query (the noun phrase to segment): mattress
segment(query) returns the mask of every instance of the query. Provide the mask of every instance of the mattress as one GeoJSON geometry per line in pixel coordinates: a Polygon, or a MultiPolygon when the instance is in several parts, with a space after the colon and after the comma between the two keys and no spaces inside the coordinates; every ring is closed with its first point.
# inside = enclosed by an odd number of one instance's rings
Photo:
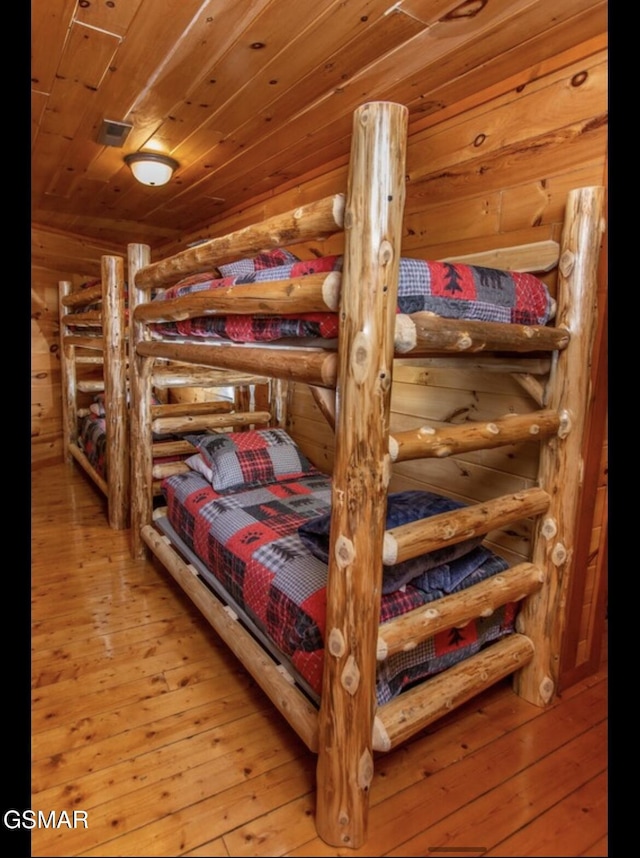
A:
{"type": "MultiPolygon", "coordinates": [[[[551,317],[554,305],[545,283],[529,273],[502,271],[484,267],[409,258],[400,258],[397,313],[410,314],[426,311],[445,317],[530,325],[545,325],[551,317]]],[[[265,315],[207,315],[179,321],[149,324],[152,336],[222,340],[248,343],[317,338],[329,341],[338,337],[338,315],[332,311],[301,314],[265,315]]],[[[311,274],[338,272],[342,271],[343,257],[338,255],[303,261],[287,251],[277,250],[221,267],[214,271],[188,277],[157,295],[155,300],[168,300],[245,283],[270,282],[302,278],[311,274]]]]}

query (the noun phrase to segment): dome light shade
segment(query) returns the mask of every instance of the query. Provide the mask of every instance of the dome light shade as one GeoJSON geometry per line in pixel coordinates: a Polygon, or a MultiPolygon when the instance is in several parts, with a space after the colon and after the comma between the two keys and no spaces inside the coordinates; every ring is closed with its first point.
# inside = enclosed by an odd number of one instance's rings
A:
{"type": "Polygon", "coordinates": [[[171,178],[175,169],[180,165],[172,158],[162,154],[147,152],[137,152],[125,156],[124,160],[130,168],[137,181],[148,186],[160,186],[166,184],[171,178]]]}

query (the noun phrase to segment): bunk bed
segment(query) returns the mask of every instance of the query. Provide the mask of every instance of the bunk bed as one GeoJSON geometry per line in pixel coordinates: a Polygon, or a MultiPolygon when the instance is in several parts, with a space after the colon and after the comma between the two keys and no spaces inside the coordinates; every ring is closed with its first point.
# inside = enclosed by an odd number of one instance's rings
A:
{"type": "MultiPolygon", "coordinates": [[[[133,452],[132,551],[137,557],[151,549],[317,757],[316,828],[328,845],[357,848],[366,842],[369,798],[375,755],[392,749],[490,685],[511,675],[516,693],[542,707],[556,694],[564,606],[573,558],[590,359],[596,324],[596,270],[603,225],[603,188],[582,188],[569,193],[560,247],[525,248],[525,255],[542,254],[529,270],[546,270],[549,252],[559,267],[557,296],[543,300],[543,321],[486,320],[481,307],[457,305],[448,317],[439,310],[400,308],[407,110],[398,104],[374,101],[355,111],[346,197],[335,196],[210,241],[153,264],[135,265],[138,245],[129,246],[132,288],[132,442],[133,452]],[[203,367],[252,371],[307,384],[335,431],[335,458],[330,477],[314,468],[282,426],[248,433],[198,434],[191,439],[198,450],[189,471],[164,480],[165,507],[153,509],[150,385],[156,363],[175,359],[203,367]],[[522,380],[540,405],[535,411],[487,421],[390,433],[389,416],[395,358],[458,356],[462,373],[468,355],[504,360],[511,375],[522,360],[522,380]],[[394,463],[492,448],[534,438],[541,443],[537,485],[475,504],[447,504],[447,498],[387,494],[394,463]],[[249,260],[344,231],[344,251],[339,265],[276,282],[261,281],[249,260]],[[211,318],[246,313],[318,322],[318,315],[331,314],[336,327],[317,329],[315,345],[308,344],[309,327],[301,326],[299,348],[288,339],[255,344],[251,322],[249,342],[231,342],[227,320],[210,325],[211,318]],[[484,535],[523,519],[533,519],[531,560],[510,566],[486,550],[484,535]],[[439,655],[438,636],[469,631],[482,644],[431,667],[420,667],[420,650],[439,655]],[[490,567],[487,574],[459,574],[469,586],[457,587],[457,577],[429,596],[415,582],[471,558],[490,567]],[[529,356],[545,356],[543,377],[531,378],[529,356]],[[304,565],[291,579],[285,572],[297,557],[304,565]],[[389,681],[393,662],[400,662],[400,682],[389,681]],[[492,627],[486,641],[478,630],[492,627]],[[178,324],[193,319],[193,330],[178,324]]],[[[466,276],[508,277],[512,299],[526,278],[506,270],[513,256],[508,248],[481,256],[467,272],[468,259],[451,263],[457,289],[466,276]]]]}
{"type": "Polygon", "coordinates": [[[76,290],[70,280],[59,281],[59,306],[63,433],[64,454],[67,461],[77,461],[106,497],[109,523],[115,530],[129,527],[129,463],[127,381],[127,349],[124,264],[123,258],[106,256],[101,259],[101,277],[84,283],[76,290]]]}
{"type": "MultiPolygon", "coordinates": [[[[115,529],[127,529],[130,522],[129,376],[128,365],[128,312],[124,260],[115,254],[101,257],[101,277],[84,282],[76,289],[69,280],[59,281],[59,310],[64,450],[67,461],[77,461],[106,498],[109,525],[115,529]]],[[[239,428],[249,417],[234,417],[235,412],[251,412],[251,426],[271,421],[272,387],[270,380],[253,373],[211,372],[181,364],[164,362],[155,372],[150,399],[154,421],[154,498],[160,495],[160,483],[163,478],[186,468],[183,462],[196,451],[184,434],[195,429],[222,427],[239,428]],[[203,403],[169,403],[169,391],[184,387],[217,388],[219,394],[203,403]]],[[[142,258],[149,258],[150,248],[144,246],[139,249],[142,258]]]]}

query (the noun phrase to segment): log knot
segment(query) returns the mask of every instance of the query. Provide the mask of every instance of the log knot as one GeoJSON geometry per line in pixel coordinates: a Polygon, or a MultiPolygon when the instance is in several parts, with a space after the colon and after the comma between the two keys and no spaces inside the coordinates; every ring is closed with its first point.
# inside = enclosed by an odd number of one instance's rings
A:
{"type": "Polygon", "coordinates": [[[566,438],[570,433],[572,426],[572,422],[570,412],[564,408],[559,415],[559,425],[557,435],[560,439],[566,438]]]}
{"type": "Polygon", "coordinates": [[[549,676],[545,676],[542,681],[539,688],[541,698],[545,704],[549,702],[553,696],[555,687],[553,680],[549,676]]]}
{"type": "Polygon", "coordinates": [[[346,650],[346,645],[344,637],[342,633],[339,629],[333,628],[328,636],[327,647],[330,654],[336,657],[341,657],[346,650]]]}
{"type": "Polygon", "coordinates": [[[354,337],[351,353],[351,367],[354,379],[356,383],[361,384],[365,381],[371,357],[371,352],[369,340],[361,330],[354,337]]]}
{"type": "Polygon", "coordinates": [[[352,541],[343,535],[341,535],[336,539],[335,548],[335,559],[337,564],[340,568],[344,568],[354,561],[355,551],[352,541]]]}
{"type": "Polygon", "coordinates": [[[349,655],[341,675],[341,683],[343,687],[352,697],[356,692],[359,686],[360,680],[360,672],[356,661],[353,655],[349,655]]]}
{"type": "Polygon", "coordinates": [[[575,254],[569,250],[565,250],[561,256],[559,262],[559,269],[564,277],[568,277],[571,273],[575,264],[575,254]]]}
{"type": "Polygon", "coordinates": [[[554,518],[548,516],[543,522],[541,528],[541,534],[548,540],[554,537],[557,533],[557,524],[554,518]]]}
{"type": "Polygon", "coordinates": [[[551,554],[551,559],[555,566],[559,566],[563,565],[566,561],[568,557],[568,552],[565,546],[561,542],[557,542],[554,547],[551,554]]]}
{"type": "Polygon", "coordinates": [[[381,242],[379,253],[379,261],[381,265],[389,265],[392,260],[394,256],[394,252],[392,244],[386,239],[381,242]]]}
{"type": "Polygon", "coordinates": [[[359,760],[358,769],[358,784],[363,791],[368,791],[373,778],[374,768],[373,757],[369,750],[365,749],[359,760]]]}

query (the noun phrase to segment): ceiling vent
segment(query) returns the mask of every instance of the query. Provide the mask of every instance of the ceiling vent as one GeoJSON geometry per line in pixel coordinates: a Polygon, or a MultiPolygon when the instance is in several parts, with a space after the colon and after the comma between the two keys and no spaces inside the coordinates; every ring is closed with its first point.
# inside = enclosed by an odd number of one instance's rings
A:
{"type": "Polygon", "coordinates": [[[103,120],[98,136],[98,142],[103,145],[115,147],[122,147],[133,126],[132,124],[122,122],[107,120],[103,120]]]}

